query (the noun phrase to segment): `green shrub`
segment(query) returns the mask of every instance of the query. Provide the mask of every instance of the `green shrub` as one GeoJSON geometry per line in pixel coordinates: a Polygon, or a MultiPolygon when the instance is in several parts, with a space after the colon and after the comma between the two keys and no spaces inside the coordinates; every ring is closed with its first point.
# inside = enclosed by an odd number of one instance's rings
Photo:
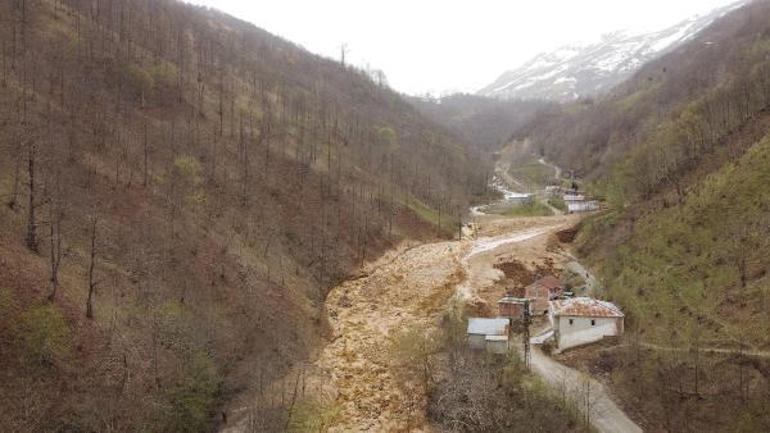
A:
{"type": "Polygon", "coordinates": [[[376,130],[377,140],[380,145],[384,147],[389,148],[394,146],[397,140],[397,134],[393,128],[387,127],[378,127],[376,130]]]}
{"type": "Polygon", "coordinates": [[[337,404],[333,402],[320,402],[308,399],[297,403],[292,412],[288,431],[293,433],[318,432],[325,431],[341,417],[341,407],[337,404]]]}
{"type": "Polygon", "coordinates": [[[212,417],[221,384],[221,378],[212,359],[208,354],[199,351],[192,354],[186,362],[183,377],[168,391],[167,396],[170,407],[166,414],[166,431],[177,433],[190,433],[211,431],[212,417]]]}
{"type": "Polygon", "coordinates": [[[0,288],[0,322],[2,322],[5,317],[9,314],[13,301],[11,294],[9,289],[0,288]]]}
{"type": "Polygon", "coordinates": [[[146,70],[136,65],[131,64],[126,67],[126,72],[129,84],[133,90],[139,94],[144,95],[151,91],[154,86],[154,81],[151,75],[146,70]]]}
{"type": "Polygon", "coordinates": [[[391,356],[392,364],[396,371],[403,380],[408,382],[413,381],[427,385],[433,381],[433,372],[434,356],[439,350],[438,342],[436,336],[430,333],[426,333],[423,329],[412,328],[408,329],[400,329],[393,338],[389,352],[391,356]]]}
{"type": "Polygon", "coordinates": [[[567,212],[568,208],[565,201],[561,198],[557,197],[553,197],[548,199],[548,204],[557,209],[563,212],[567,212]]]}
{"type": "Polygon", "coordinates": [[[524,217],[545,216],[549,216],[553,215],[552,210],[542,203],[538,201],[532,201],[534,202],[513,206],[502,214],[511,217],[524,217]]]}
{"type": "Polygon", "coordinates": [[[23,356],[31,364],[46,366],[65,359],[70,355],[70,329],[64,317],[51,305],[41,305],[31,308],[20,315],[15,332],[15,336],[23,356]]]}
{"type": "Polygon", "coordinates": [[[156,85],[166,87],[172,87],[176,85],[176,82],[178,71],[175,65],[168,63],[160,63],[160,64],[150,67],[148,72],[151,78],[156,85]]]}
{"type": "Polygon", "coordinates": [[[190,205],[194,206],[202,204],[206,201],[206,193],[200,188],[203,182],[201,174],[202,170],[201,164],[195,156],[185,155],[180,155],[174,161],[174,180],[182,189],[182,193],[186,202],[190,205]]]}
{"type": "Polygon", "coordinates": [[[182,177],[190,180],[197,185],[200,181],[201,166],[199,162],[195,157],[188,155],[179,155],[174,161],[175,168],[182,177]]]}

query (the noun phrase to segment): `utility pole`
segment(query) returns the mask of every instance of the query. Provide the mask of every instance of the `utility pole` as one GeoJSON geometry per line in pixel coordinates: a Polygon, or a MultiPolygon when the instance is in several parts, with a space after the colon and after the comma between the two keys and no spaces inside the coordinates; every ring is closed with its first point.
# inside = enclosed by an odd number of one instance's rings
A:
{"type": "Polygon", "coordinates": [[[531,366],[531,358],[530,335],[531,316],[530,313],[530,301],[527,299],[524,303],[523,333],[522,333],[524,352],[524,361],[525,367],[528,371],[531,366]]]}
{"type": "Polygon", "coordinates": [[[342,67],[344,68],[346,64],[346,54],[350,51],[347,44],[343,42],[340,46],[341,62],[342,67]]]}

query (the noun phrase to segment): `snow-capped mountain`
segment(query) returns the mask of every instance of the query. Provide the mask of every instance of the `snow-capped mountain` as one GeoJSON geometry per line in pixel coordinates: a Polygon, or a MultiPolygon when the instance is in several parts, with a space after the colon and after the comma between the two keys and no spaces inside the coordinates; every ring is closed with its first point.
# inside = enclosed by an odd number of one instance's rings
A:
{"type": "Polygon", "coordinates": [[[676,48],[690,39],[718,18],[746,2],[743,1],[718,9],[706,15],[693,17],[667,29],[644,34],[632,34],[620,31],[604,35],[598,43],[566,46],[549,53],[541,53],[517,69],[505,73],[492,84],[480,90],[478,94],[484,96],[507,99],[543,99],[557,101],[570,101],[582,97],[595,96],[607,91],[626,79],[635,72],[645,63],[676,48]]]}

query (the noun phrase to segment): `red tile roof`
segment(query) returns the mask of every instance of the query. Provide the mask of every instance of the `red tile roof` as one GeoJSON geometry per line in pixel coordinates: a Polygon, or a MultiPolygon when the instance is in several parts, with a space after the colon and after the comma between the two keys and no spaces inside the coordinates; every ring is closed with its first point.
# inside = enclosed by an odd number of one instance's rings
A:
{"type": "Polygon", "coordinates": [[[586,297],[578,297],[569,299],[551,301],[552,310],[554,315],[563,316],[601,317],[613,317],[622,318],[624,315],[619,307],[609,302],[594,299],[586,297]]]}

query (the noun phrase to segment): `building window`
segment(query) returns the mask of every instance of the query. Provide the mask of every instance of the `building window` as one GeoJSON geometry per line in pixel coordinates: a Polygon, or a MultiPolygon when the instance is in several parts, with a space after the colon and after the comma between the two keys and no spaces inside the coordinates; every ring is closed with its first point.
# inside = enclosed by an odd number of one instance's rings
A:
{"type": "Polygon", "coordinates": [[[595,326],[596,322],[596,321],[592,319],[591,322],[591,326],[595,326]]]}
{"type": "Polygon", "coordinates": [[[569,325],[573,325],[573,319],[569,319],[569,325]]]}

